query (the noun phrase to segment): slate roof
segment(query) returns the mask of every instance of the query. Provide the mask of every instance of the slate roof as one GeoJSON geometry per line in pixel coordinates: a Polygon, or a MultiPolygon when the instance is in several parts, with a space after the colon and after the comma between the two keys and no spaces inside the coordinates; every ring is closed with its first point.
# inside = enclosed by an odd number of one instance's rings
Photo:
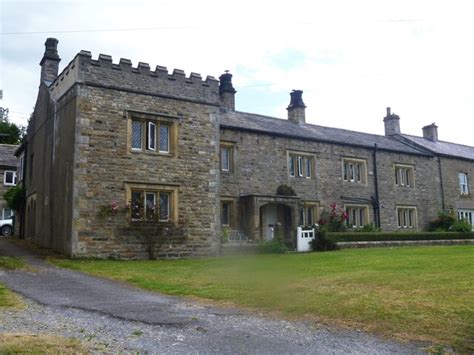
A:
{"type": "Polygon", "coordinates": [[[434,142],[424,138],[410,135],[402,134],[401,136],[411,142],[417,145],[429,150],[434,153],[441,155],[472,160],[474,160],[474,147],[470,146],[453,143],[449,142],[441,141],[434,142]]]}
{"type": "Polygon", "coordinates": [[[8,166],[15,167],[16,169],[17,163],[17,159],[14,155],[14,153],[19,146],[20,145],[0,144],[0,165],[4,166],[8,166]]]}
{"type": "Polygon", "coordinates": [[[338,144],[355,146],[373,149],[376,143],[379,150],[383,150],[421,155],[430,155],[430,152],[403,143],[397,140],[384,136],[359,132],[304,123],[300,124],[296,124],[288,120],[236,111],[221,114],[220,124],[221,128],[226,128],[244,130],[264,133],[272,135],[284,136],[299,139],[305,139],[338,144]]]}

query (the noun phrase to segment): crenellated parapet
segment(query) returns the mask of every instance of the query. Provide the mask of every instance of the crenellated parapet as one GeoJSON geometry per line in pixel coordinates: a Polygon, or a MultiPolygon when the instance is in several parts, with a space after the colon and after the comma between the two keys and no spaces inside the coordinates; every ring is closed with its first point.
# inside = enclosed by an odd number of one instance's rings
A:
{"type": "Polygon", "coordinates": [[[157,65],[153,71],[148,63],[140,62],[135,67],[130,59],[120,58],[119,63],[114,63],[111,55],[100,54],[97,59],[93,59],[90,52],[82,50],[76,56],[57,77],[50,87],[53,96],[59,97],[65,92],[76,82],[97,86],[146,94],[160,95],[185,99],[219,105],[219,81],[215,78],[208,75],[204,81],[199,73],[191,72],[188,77],[182,69],[174,69],[170,75],[166,67],[157,65]]]}

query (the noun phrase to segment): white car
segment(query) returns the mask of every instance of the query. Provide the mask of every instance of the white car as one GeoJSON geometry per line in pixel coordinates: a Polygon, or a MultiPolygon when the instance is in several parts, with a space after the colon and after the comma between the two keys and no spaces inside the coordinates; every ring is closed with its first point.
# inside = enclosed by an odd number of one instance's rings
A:
{"type": "Polygon", "coordinates": [[[6,237],[11,236],[13,231],[13,223],[12,219],[8,219],[4,220],[0,220],[0,234],[6,237]]]}

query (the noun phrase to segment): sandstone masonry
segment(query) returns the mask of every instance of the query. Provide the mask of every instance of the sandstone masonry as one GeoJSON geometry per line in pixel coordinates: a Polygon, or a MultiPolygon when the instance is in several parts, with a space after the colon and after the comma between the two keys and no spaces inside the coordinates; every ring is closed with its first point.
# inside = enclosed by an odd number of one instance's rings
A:
{"type": "Polygon", "coordinates": [[[294,247],[296,226],[316,223],[323,210],[334,202],[349,214],[348,226],[355,229],[371,222],[385,230],[421,230],[444,208],[474,213],[474,203],[470,193],[460,193],[460,178],[474,175],[474,148],[451,144],[458,150],[437,141],[437,127],[429,126],[427,139],[400,134],[400,118],[388,109],[385,121],[386,137],[307,124],[301,90],[292,91],[287,120],[235,111],[235,91],[230,73],[222,74],[218,80],[192,73],[188,76],[177,68],[170,74],[165,67],[157,66],[153,71],[146,62],[133,66],[130,60],[122,59],[116,64],[110,56],[102,54],[95,60],[88,51],[82,51],[58,74],[57,40],[48,38],[43,59],[39,92],[24,151],[25,162],[24,183],[27,191],[23,235],[42,245],[73,256],[133,258],[160,257],[186,257],[219,254],[222,236],[237,241],[271,239],[276,227],[282,228],[286,242],[294,247]],[[292,197],[276,192],[283,186],[289,186],[296,192],[292,197]]]}

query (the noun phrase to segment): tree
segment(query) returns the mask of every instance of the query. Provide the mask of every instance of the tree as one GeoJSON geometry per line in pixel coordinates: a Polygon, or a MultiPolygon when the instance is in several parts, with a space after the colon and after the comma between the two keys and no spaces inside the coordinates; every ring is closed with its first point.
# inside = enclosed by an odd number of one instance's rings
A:
{"type": "Polygon", "coordinates": [[[6,108],[0,107],[0,144],[19,144],[23,136],[23,132],[22,128],[13,123],[9,121],[8,116],[9,110],[6,108]]]}

